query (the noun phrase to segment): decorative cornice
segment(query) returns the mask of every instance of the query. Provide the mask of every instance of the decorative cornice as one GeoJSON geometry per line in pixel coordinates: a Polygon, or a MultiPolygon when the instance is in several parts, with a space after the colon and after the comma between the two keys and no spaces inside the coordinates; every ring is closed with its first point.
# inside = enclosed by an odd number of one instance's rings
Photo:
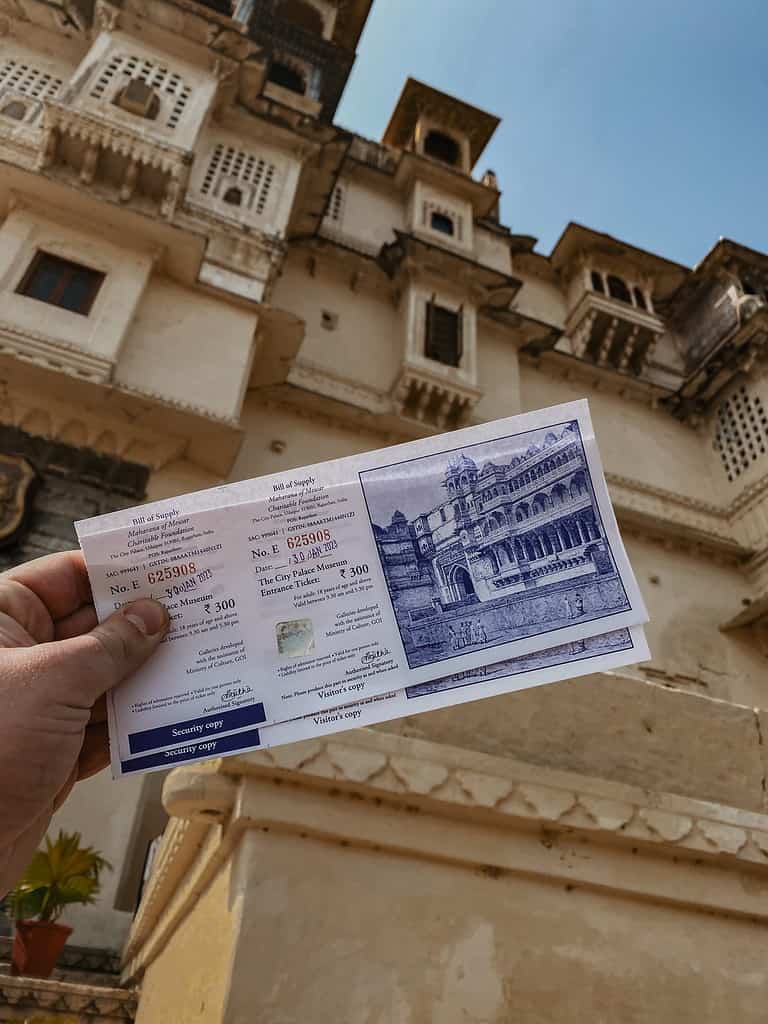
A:
{"type": "Polygon", "coordinates": [[[740,544],[734,533],[727,511],[704,501],[656,487],[618,474],[607,472],[606,477],[618,520],[623,527],[637,525],[641,532],[664,535],[688,545],[695,545],[744,561],[750,556],[750,549],[740,544]]]}
{"type": "Polygon", "coordinates": [[[277,260],[284,256],[287,249],[287,243],[280,236],[262,230],[255,226],[245,224],[234,216],[228,217],[197,199],[193,199],[187,194],[177,210],[176,221],[180,224],[184,223],[187,217],[193,220],[188,226],[193,230],[199,230],[201,224],[208,228],[207,235],[214,232],[237,241],[245,239],[250,246],[262,249],[269,254],[271,259],[277,260]]]}
{"type": "Polygon", "coordinates": [[[288,375],[288,383],[346,404],[358,407],[375,416],[392,412],[392,402],[386,393],[344,377],[306,359],[296,359],[288,375]]]}
{"type": "Polygon", "coordinates": [[[34,363],[79,378],[103,383],[109,379],[113,364],[109,359],[89,353],[81,346],[60,340],[28,328],[20,329],[15,325],[6,321],[0,321],[0,354],[9,354],[25,361],[34,363]]]}
{"type": "Polygon", "coordinates": [[[569,382],[578,381],[591,391],[614,394],[623,399],[628,399],[656,410],[661,406],[662,400],[674,392],[628,374],[623,374],[588,362],[556,347],[539,352],[520,352],[520,362],[533,368],[569,382]]]}
{"type": "Polygon", "coordinates": [[[432,811],[452,816],[457,808],[474,808],[502,818],[550,828],[556,825],[568,830],[608,834],[622,842],[661,845],[700,854],[724,857],[768,867],[768,815],[665,793],[647,791],[624,784],[445,746],[431,742],[393,737],[366,728],[338,737],[311,740],[233,758],[222,766],[228,774],[256,775],[279,778],[299,776],[373,790],[393,796],[426,801],[432,811]]]}
{"type": "Polygon", "coordinates": [[[96,415],[82,407],[73,412],[72,405],[62,402],[46,401],[37,393],[26,395],[14,387],[2,387],[4,382],[0,379],[0,423],[19,428],[33,434],[118,457],[130,457],[132,450],[138,448],[149,455],[144,464],[158,471],[169,463],[182,457],[186,444],[186,439],[168,433],[161,435],[156,431],[141,429],[137,423],[111,418],[107,415],[96,415]]]}
{"type": "Polygon", "coordinates": [[[173,398],[147,388],[143,388],[133,385],[128,385],[115,381],[113,386],[121,393],[150,401],[161,406],[208,420],[214,424],[238,430],[240,429],[240,423],[237,417],[220,415],[205,407],[173,398]]]}
{"type": "MultiPolygon", "coordinates": [[[[329,411],[309,408],[298,401],[292,400],[292,396],[302,396],[303,389],[290,385],[272,388],[268,395],[264,392],[259,392],[257,400],[263,408],[283,411],[295,416],[334,428],[348,431],[350,427],[350,420],[340,415],[336,415],[329,411]]],[[[408,431],[403,424],[403,431],[391,429],[391,425],[379,418],[378,425],[376,419],[368,418],[364,422],[356,421],[354,429],[358,435],[366,435],[371,438],[371,442],[379,447],[396,444],[425,436],[425,432],[417,430],[408,431]]]]}

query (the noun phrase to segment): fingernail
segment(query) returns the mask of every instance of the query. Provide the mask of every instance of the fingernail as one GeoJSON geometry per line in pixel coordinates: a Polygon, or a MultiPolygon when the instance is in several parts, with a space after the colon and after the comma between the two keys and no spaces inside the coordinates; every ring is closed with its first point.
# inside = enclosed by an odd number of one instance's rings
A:
{"type": "Polygon", "coordinates": [[[130,621],[146,636],[155,636],[164,630],[168,621],[168,615],[164,606],[158,602],[148,599],[141,599],[125,606],[122,614],[130,621]]]}

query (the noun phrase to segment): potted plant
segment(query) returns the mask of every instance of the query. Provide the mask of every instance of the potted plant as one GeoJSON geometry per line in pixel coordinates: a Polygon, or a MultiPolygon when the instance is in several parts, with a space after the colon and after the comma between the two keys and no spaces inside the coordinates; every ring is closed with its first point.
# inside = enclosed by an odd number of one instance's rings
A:
{"type": "Polygon", "coordinates": [[[55,842],[46,835],[45,848],[37,851],[21,879],[9,894],[7,904],[15,923],[15,935],[12,953],[12,974],[44,978],[50,976],[72,929],[56,922],[68,904],[91,904],[99,892],[101,871],[110,866],[94,848],[81,846],[81,834],[60,832],[55,842]]]}

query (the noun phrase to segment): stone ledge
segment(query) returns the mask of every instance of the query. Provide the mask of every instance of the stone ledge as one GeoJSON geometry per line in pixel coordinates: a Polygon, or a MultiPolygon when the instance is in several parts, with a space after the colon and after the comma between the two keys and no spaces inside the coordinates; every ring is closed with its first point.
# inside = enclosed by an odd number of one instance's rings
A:
{"type": "Polygon", "coordinates": [[[415,860],[447,864],[470,870],[533,877],[545,882],[612,892],[626,897],[755,921],[768,921],[768,815],[748,810],[473,751],[366,729],[179,769],[170,775],[165,793],[169,809],[185,815],[170,822],[126,948],[124,981],[139,977],[163,949],[249,830],[307,840],[309,864],[315,842],[415,860]]]}
{"type": "Polygon", "coordinates": [[[8,1022],[25,1022],[39,1015],[46,1020],[67,1022],[73,1024],[123,1024],[134,1020],[137,1002],[136,994],[131,990],[71,983],[63,981],[13,977],[0,971],[0,1024],[8,1022]]]}

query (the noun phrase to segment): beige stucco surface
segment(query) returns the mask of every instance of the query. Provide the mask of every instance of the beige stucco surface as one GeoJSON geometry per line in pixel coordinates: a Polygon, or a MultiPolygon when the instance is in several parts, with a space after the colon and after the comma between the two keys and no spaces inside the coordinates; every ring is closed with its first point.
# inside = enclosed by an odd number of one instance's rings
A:
{"type": "Polygon", "coordinates": [[[379,1024],[505,1024],[512,1020],[527,1024],[582,1024],[586,1021],[699,1024],[703,1021],[763,1021],[767,974],[760,943],[761,928],[748,922],[708,918],[705,928],[699,915],[510,876],[410,860],[366,850],[346,850],[295,837],[256,835],[250,842],[251,869],[244,908],[243,929],[234,962],[232,993],[223,1020],[228,1024],[249,1024],[255,1019],[288,1022],[379,1024]]]}
{"type": "Polygon", "coordinates": [[[162,952],[147,974],[146,998],[142,998],[135,1024],[178,1021],[187,1024],[206,1024],[223,1019],[236,938],[240,898],[233,879],[232,865],[228,864],[217,876],[199,901],[196,912],[185,920],[175,934],[173,948],[162,952]]]}
{"type": "Polygon", "coordinates": [[[257,320],[253,312],[230,307],[225,309],[216,300],[167,280],[155,278],[149,287],[143,303],[128,332],[115,378],[120,384],[147,389],[165,398],[202,409],[221,417],[237,417],[251,358],[253,335],[257,320]],[[147,374],[148,366],[152,367],[151,378],[147,374]]]}

